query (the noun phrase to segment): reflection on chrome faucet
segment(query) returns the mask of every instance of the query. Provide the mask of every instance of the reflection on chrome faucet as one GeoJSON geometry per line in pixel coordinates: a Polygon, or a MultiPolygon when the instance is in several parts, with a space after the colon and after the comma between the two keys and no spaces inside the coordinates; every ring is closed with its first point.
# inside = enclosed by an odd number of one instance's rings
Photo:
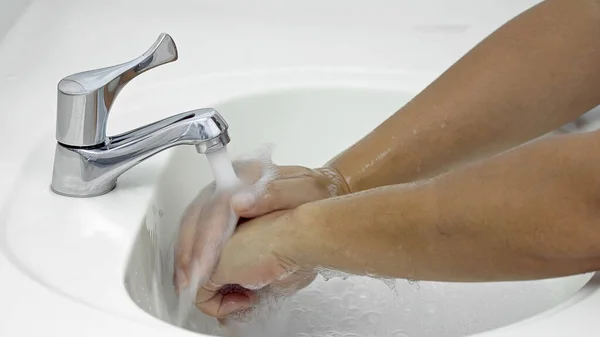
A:
{"type": "Polygon", "coordinates": [[[205,108],[184,112],[162,120],[119,135],[108,137],[105,132],[110,109],[117,95],[126,84],[141,73],[161,65],[175,61],[178,57],[176,45],[170,35],[162,33],[147,53],[131,61],[119,65],[73,74],[61,80],[58,85],[58,93],[56,135],[57,140],[51,189],[57,194],[76,197],[92,197],[107,193],[114,189],[119,176],[140,162],[163,150],[176,145],[195,145],[199,153],[207,153],[221,148],[229,143],[228,125],[215,109],[205,108]]]}

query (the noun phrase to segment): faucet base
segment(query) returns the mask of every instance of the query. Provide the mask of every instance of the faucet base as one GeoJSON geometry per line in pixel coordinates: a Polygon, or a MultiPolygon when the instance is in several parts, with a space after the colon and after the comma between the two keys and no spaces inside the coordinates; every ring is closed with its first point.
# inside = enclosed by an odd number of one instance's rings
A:
{"type": "Polygon", "coordinates": [[[100,167],[96,166],[84,157],[77,151],[80,149],[68,148],[58,143],[57,142],[55,152],[55,157],[52,180],[50,188],[53,192],[62,196],[75,197],[81,198],[99,196],[107,193],[115,189],[117,183],[117,179],[98,179],[97,171],[100,171],[100,167]]]}
{"type": "Polygon", "coordinates": [[[50,188],[52,192],[58,195],[67,197],[80,198],[88,198],[100,196],[108,193],[115,189],[117,185],[116,181],[114,184],[108,186],[98,190],[91,194],[86,191],[87,192],[83,192],[80,194],[73,194],[73,190],[69,188],[69,192],[62,191],[58,190],[51,185],[50,188]]]}

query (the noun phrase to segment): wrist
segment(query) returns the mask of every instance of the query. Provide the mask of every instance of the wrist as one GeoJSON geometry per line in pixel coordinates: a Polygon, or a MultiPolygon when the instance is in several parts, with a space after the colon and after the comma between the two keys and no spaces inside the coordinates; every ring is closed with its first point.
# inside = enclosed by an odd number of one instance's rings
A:
{"type": "Polygon", "coordinates": [[[338,169],[332,166],[325,166],[320,168],[315,169],[323,178],[323,179],[327,181],[326,185],[332,197],[344,195],[352,193],[350,186],[345,178],[338,169]]]}
{"type": "Polygon", "coordinates": [[[273,249],[274,255],[281,259],[293,264],[302,269],[313,269],[317,267],[319,262],[318,256],[319,252],[319,241],[315,240],[316,228],[322,226],[321,222],[323,218],[321,215],[321,207],[318,202],[311,202],[297,207],[284,216],[286,219],[278,227],[272,242],[275,242],[273,249]]]}

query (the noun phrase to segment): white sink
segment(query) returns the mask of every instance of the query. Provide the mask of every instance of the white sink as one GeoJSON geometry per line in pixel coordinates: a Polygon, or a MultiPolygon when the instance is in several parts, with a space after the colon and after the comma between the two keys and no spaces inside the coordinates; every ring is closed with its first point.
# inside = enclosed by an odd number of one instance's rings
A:
{"type": "MultiPolygon", "coordinates": [[[[396,281],[392,290],[381,281],[366,277],[336,278],[326,281],[321,276],[310,286],[261,315],[254,324],[244,323],[235,329],[245,332],[219,331],[216,321],[195,310],[186,328],[202,333],[241,336],[360,336],[431,337],[435,336],[454,337],[470,335],[518,322],[550,309],[570,298],[588,282],[592,274],[528,282],[483,283],[476,284],[396,281]]],[[[230,123],[232,140],[229,147],[232,156],[250,151],[267,142],[276,144],[274,159],[278,164],[298,164],[310,167],[317,167],[360,138],[410,99],[412,94],[398,90],[363,88],[325,88],[311,87],[271,91],[232,99],[215,105],[230,123]]],[[[126,286],[133,300],[147,313],[170,322],[178,303],[172,285],[174,240],[180,216],[197,191],[213,179],[205,157],[197,154],[194,148],[182,148],[174,149],[162,173],[135,243],[126,273],[126,286]]]]}
{"type": "MultiPolygon", "coordinates": [[[[111,135],[187,110],[203,107],[219,107],[231,125],[231,153],[243,153],[265,142],[277,143],[275,158],[279,163],[318,165],[362,135],[415,94],[495,28],[540,0],[512,2],[497,0],[483,2],[434,0],[369,2],[348,0],[279,2],[273,1],[244,2],[240,0],[221,2],[206,0],[164,2],[135,0],[74,1],[8,0],[23,3],[24,13],[9,20],[15,23],[0,41],[0,109],[2,120],[0,170],[0,337],[63,336],[194,337],[200,334],[163,322],[149,305],[170,298],[168,270],[162,287],[151,287],[152,255],[139,255],[151,250],[146,231],[154,226],[153,205],[157,211],[156,226],[162,230],[160,245],[167,245],[167,222],[176,227],[177,215],[196,189],[210,179],[205,160],[190,149],[180,148],[163,152],[122,175],[115,191],[93,199],[62,198],[50,192],[55,136],[56,82],[65,75],[119,62],[139,54],[161,30],[172,34],[181,50],[179,62],[136,78],[119,96],[108,121],[111,135]],[[325,130],[324,122],[303,130],[294,126],[306,125],[306,101],[277,112],[280,123],[276,128],[252,118],[249,101],[272,97],[258,115],[274,114],[274,97],[284,98],[284,91],[306,95],[307,89],[333,95],[325,99],[331,105],[335,95],[343,94],[343,100],[325,118],[332,118],[343,109],[358,117],[344,122],[347,131],[333,135],[320,131],[320,145],[300,143],[293,135],[325,130]],[[365,109],[354,108],[353,103],[370,104],[376,97],[389,98],[365,109]],[[190,182],[178,192],[174,173],[190,182]],[[111,44],[99,43],[110,37],[111,44]],[[426,74],[415,69],[434,71],[426,74]]],[[[352,327],[359,316],[361,328],[378,328],[413,336],[450,336],[487,331],[477,337],[561,337],[568,336],[597,337],[600,330],[600,276],[581,275],[562,279],[525,283],[483,284],[442,284],[397,282],[395,293],[379,281],[362,279],[318,281],[289,302],[271,322],[271,331],[286,324],[285,314],[294,308],[288,333],[335,320],[333,328],[352,327]],[[327,311],[325,315],[308,311],[322,301],[327,311]],[[385,311],[378,319],[366,310],[385,311]],[[342,291],[348,292],[342,299],[332,298],[342,291]],[[303,314],[292,301],[302,302],[303,314]]],[[[211,332],[215,321],[200,316],[198,329],[211,332]]],[[[311,114],[326,108],[313,105],[318,97],[312,97],[311,114]]],[[[286,332],[259,336],[286,336],[286,332]]],[[[12,11],[1,9],[0,18],[12,11]]]]}
{"type": "MultiPolygon", "coordinates": [[[[43,309],[47,316],[64,319],[77,316],[77,323],[60,323],[53,331],[67,329],[66,324],[95,337],[114,333],[137,337],[196,336],[193,330],[206,334],[215,333],[216,322],[196,312],[189,331],[170,325],[169,316],[156,308],[173,308],[175,301],[171,284],[171,266],[170,245],[182,211],[198,190],[212,179],[205,157],[198,155],[193,147],[180,147],[164,151],[121,176],[116,190],[100,197],[80,199],[55,195],[49,190],[54,150],[53,124],[43,128],[36,146],[29,149],[13,186],[6,188],[7,201],[0,216],[0,263],[0,275],[12,283],[17,299],[23,297],[43,308],[61,307],[56,313],[43,309]],[[159,265],[161,273],[155,279],[159,265]]],[[[109,122],[109,133],[113,134],[184,111],[201,107],[216,107],[228,122],[232,139],[228,150],[233,156],[253,150],[262,144],[271,142],[276,145],[274,158],[277,163],[318,166],[362,136],[399,108],[435,78],[436,74],[415,72],[310,67],[196,76],[161,82],[139,80],[122,93],[109,122]],[[337,122],[344,128],[330,127],[337,122]]],[[[597,281],[587,275],[532,282],[460,284],[397,281],[393,291],[381,281],[358,277],[325,281],[319,278],[309,287],[286,301],[275,314],[265,316],[266,328],[256,331],[246,330],[249,335],[288,337],[301,333],[320,336],[333,331],[361,336],[466,336],[485,331],[492,336],[515,336],[514,332],[559,331],[552,325],[582,323],[592,327],[597,321],[584,315],[600,305],[597,281]]],[[[38,308],[30,305],[13,314],[16,322],[26,322],[26,313],[38,308]]],[[[18,331],[18,323],[7,321],[8,331],[18,331]]]]}

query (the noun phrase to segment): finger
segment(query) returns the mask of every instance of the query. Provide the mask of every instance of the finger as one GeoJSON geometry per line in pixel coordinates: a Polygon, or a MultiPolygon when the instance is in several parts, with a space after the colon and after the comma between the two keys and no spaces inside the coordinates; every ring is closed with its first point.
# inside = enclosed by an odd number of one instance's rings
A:
{"type": "Polygon", "coordinates": [[[215,296],[219,294],[219,290],[222,286],[214,282],[212,278],[209,278],[202,286],[198,288],[196,295],[196,304],[204,303],[211,299],[215,296]]]}
{"type": "Polygon", "coordinates": [[[212,297],[205,301],[201,302],[196,301],[196,307],[201,311],[207,315],[214,317],[219,317],[218,315],[221,304],[224,296],[221,294],[215,293],[212,297]]]}
{"type": "Polygon", "coordinates": [[[290,165],[286,166],[279,166],[277,167],[278,177],[281,179],[285,179],[301,177],[306,177],[310,176],[313,171],[313,170],[307,168],[302,166],[293,165],[290,165]]]}
{"type": "Polygon", "coordinates": [[[213,182],[201,190],[184,212],[182,217],[177,238],[177,242],[175,246],[173,282],[176,291],[183,287],[187,286],[189,280],[189,276],[186,272],[189,268],[192,254],[192,250],[196,229],[196,225],[204,207],[215,190],[216,184],[213,182]]]}
{"type": "Polygon", "coordinates": [[[216,265],[221,249],[222,244],[228,239],[235,227],[235,220],[231,216],[231,210],[228,196],[224,194],[220,194],[208,203],[199,218],[192,248],[192,258],[194,270],[191,271],[195,280],[205,279],[211,275],[216,265]]]}
{"type": "Polygon", "coordinates": [[[250,307],[257,302],[257,297],[254,292],[247,290],[242,290],[238,287],[232,288],[238,290],[231,292],[226,289],[233,289],[230,287],[222,287],[217,290],[214,284],[210,282],[198,291],[196,298],[196,307],[203,312],[208,315],[219,318],[224,318],[235,312],[246,309],[250,307]]]}
{"type": "Polygon", "coordinates": [[[287,278],[273,282],[271,286],[276,289],[280,292],[285,293],[293,293],[298,291],[306,287],[312,283],[316,278],[317,273],[302,273],[298,274],[295,274],[287,278]]]}
{"type": "Polygon", "coordinates": [[[235,293],[231,293],[223,296],[222,302],[216,317],[220,317],[224,318],[236,312],[246,309],[250,307],[250,298],[244,294],[235,293]]]}
{"type": "Polygon", "coordinates": [[[254,184],[261,176],[261,172],[263,171],[265,164],[258,161],[246,161],[242,162],[234,162],[233,164],[234,170],[237,176],[246,184],[254,184]]]}
{"type": "Polygon", "coordinates": [[[316,180],[299,177],[300,178],[278,179],[267,184],[265,191],[262,195],[257,196],[253,196],[246,194],[236,194],[232,199],[232,206],[235,212],[241,217],[252,218],[272,212],[281,210],[292,209],[306,203],[328,197],[327,191],[322,188],[316,180]]]}
{"type": "Polygon", "coordinates": [[[242,211],[252,208],[256,203],[264,194],[269,184],[276,180],[282,180],[306,176],[309,169],[299,166],[285,166],[265,165],[260,167],[260,171],[258,168],[254,168],[251,176],[247,176],[247,179],[242,179],[247,186],[233,196],[232,201],[232,205],[236,211],[242,211]]]}
{"type": "Polygon", "coordinates": [[[237,161],[233,163],[235,174],[247,185],[252,185],[258,182],[261,178],[264,179],[277,174],[280,169],[268,158],[257,158],[250,160],[237,161]]]}
{"type": "Polygon", "coordinates": [[[197,224],[201,213],[209,196],[208,194],[213,192],[207,189],[200,192],[199,196],[196,199],[186,210],[182,218],[174,255],[174,277],[173,281],[177,291],[182,288],[187,286],[189,282],[189,274],[188,272],[191,259],[197,224]]]}
{"type": "MultiPolygon", "coordinates": [[[[270,248],[264,248],[267,244],[260,238],[239,234],[248,230],[252,231],[252,227],[257,224],[251,221],[238,229],[236,233],[228,242],[224,244],[218,263],[211,276],[212,280],[220,284],[239,284],[249,289],[258,289],[262,286],[270,283],[279,276],[282,272],[281,268],[275,263],[273,257],[266,253],[270,248]],[[241,242],[235,239],[240,237],[244,237],[241,242]]],[[[275,218],[279,215],[276,212],[263,216],[260,221],[269,221],[269,217],[275,218]]]]}
{"type": "Polygon", "coordinates": [[[201,311],[207,315],[218,318],[225,318],[234,313],[248,308],[251,306],[249,298],[242,294],[233,293],[225,295],[218,294],[206,302],[196,304],[196,307],[201,311]]]}
{"type": "Polygon", "coordinates": [[[253,208],[256,203],[264,194],[267,188],[267,186],[279,176],[278,168],[274,166],[270,166],[268,167],[263,167],[260,173],[260,177],[249,185],[243,188],[232,196],[231,204],[234,211],[253,208]]]}

